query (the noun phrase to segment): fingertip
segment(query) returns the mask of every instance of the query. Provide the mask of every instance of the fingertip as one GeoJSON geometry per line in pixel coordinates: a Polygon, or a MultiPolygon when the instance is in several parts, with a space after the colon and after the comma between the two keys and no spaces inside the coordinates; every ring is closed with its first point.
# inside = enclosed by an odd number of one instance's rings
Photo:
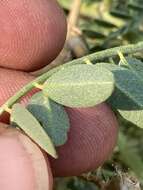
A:
{"type": "Polygon", "coordinates": [[[116,118],[114,114],[109,107],[105,104],[101,104],[93,108],[75,109],[68,108],[66,109],[70,119],[71,127],[69,134],[68,140],[66,144],[58,149],[59,159],[55,160],[51,159],[51,165],[55,176],[70,176],[79,175],[84,172],[88,172],[96,169],[104,163],[108,159],[112,152],[117,140],[118,128],[118,124],[116,118]]]}
{"type": "Polygon", "coordinates": [[[52,190],[52,186],[53,182],[51,171],[49,163],[45,158],[43,154],[37,145],[36,145],[26,136],[18,131],[18,130],[10,128],[1,123],[0,126],[0,153],[1,151],[0,158],[0,189],[5,190],[12,190],[10,189],[19,190],[36,190],[34,189],[41,190],[52,190]]]}
{"type": "Polygon", "coordinates": [[[66,36],[66,19],[62,10],[58,5],[57,1],[53,0],[20,0],[9,0],[5,1],[0,1],[0,45],[1,43],[0,50],[0,66],[2,67],[26,71],[31,71],[36,70],[50,63],[58,54],[63,47],[66,36]]]}

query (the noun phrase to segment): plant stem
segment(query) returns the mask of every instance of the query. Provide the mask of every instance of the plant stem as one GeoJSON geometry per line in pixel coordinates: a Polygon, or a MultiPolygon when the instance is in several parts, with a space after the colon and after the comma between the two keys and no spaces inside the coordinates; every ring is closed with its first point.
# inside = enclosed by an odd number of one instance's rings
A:
{"type": "Polygon", "coordinates": [[[35,83],[36,84],[43,84],[51,75],[59,70],[64,67],[71,66],[69,65],[84,64],[88,59],[90,62],[94,61],[94,63],[100,60],[104,60],[106,58],[110,58],[115,56],[118,55],[119,51],[124,54],[128,54],[135,53],[141,51],[143,51],[143,42],[140,42],[136,44],[122,46],[109,49],[94,53],[75,60],[69,62],[63,65],[56,67],[53,69],[45,73],[31,82],[25,86],[12,97],[3,105],[0,108],[0,114],[12,107],[19,99],[24,96],[30,91],[36,87],[35,83]]]}
{"type": "Polygon", "coordinates": [[[126,45],[113,48],[107,49],[108,50],[103,50],[98,52],[87,55],[81,58],[77,59],[74,60],[69,62],[71,64],[77,63],[79,64],[84,63],[82,62],[86,59],[88,59],[92,62],[93,61],[95,62],[103,60],[107,58],[110,58],[115,56],[119,54],[117,53],[120,52],[124,54],[131,54],[136,53],[140,51],[143,51],[143,41],[141,42],[140,42],[136,44],[126,45]]]}
{"type": "Polygon", "coordinates": [[[10,112],[6,110],[10,110],[8,109],[11,108],[13,105],[14,104],[20,99],[24,96],[30,91],[35,88],[36,88],[37,84],[39,84],[39,85],[45,82],[45,80],[49,77],[55,72],[56,72],[57,68],[55,68],[42,75],[38,77],[34,80],[29,83],[22,88],[13,96],[7,100],[5,104],[3,104],[0,108],[0,115],[5,111],[10,112]]]}

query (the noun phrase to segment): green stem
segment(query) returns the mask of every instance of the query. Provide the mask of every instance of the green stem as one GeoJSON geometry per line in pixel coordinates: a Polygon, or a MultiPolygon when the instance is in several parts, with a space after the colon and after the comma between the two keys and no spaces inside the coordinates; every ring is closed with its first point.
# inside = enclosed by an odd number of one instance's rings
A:
{"type": "Polygon", "coordinates": [[[117,53],[120,52],[124,54],[128,54],[135,53],[141,51],[143,51],[143,42],[140,42],[140,43],[129,45],[122,46],[109,49],[94,53],[83,57],[78,59],[76,59],[65,64],[57,67],[45,73],[31,82],[25,86],[12,97],[3,105],[0,108],[0,114],[2,114],[7,108],[11,108],[20,98],[24,96],[30,91],[35,88],[35,84],[43,84],[52,74],[56,72],[63,67],[67,67],[68,66],[77,64],[81,64],[85,63],[85,60],[88,60],[92,62],[92,61],[96,62],[100,60],[104,60],[106,58],[110,58],[115,56],[119,54],[117,53]]]}
{"type": "Polygon", "coordinates": [[[95,62],[103,60],[107,58],[110,58],[118,55],[118,52],[120,52],[124,54],[131,54],[136,53],[140,51],[143,51],[143,42],[138,42],[140,43],[128,45],[122,46],[117,47],[105,50],[98,52],[88,55],[87,55],[83,57],[69,62],[71,64],[75,64],[73,63],[78,64],[76,63],[80,64],[84,62],[83,61],[86,59],[88,59],[92,62],[93,61],[95,62]]]}
{"type": "Polygon", "coordinates": [[[20,99],[24,96],[30,91],[35,88],[35,84],[41,84],[45,82],[47,78],[51,76],[55,71],[56,73],[57,68],[56,68],[52,69],[53,70],[46,72],[48,73],[45,73],[39,77],[29,83],[22,88],[13,96],[7,100],[5,104],[3,104],[0,108],[0,115],[5,111],[6,111],[7,108],[11,108],[13,105],[14,104],[20,99]]]}

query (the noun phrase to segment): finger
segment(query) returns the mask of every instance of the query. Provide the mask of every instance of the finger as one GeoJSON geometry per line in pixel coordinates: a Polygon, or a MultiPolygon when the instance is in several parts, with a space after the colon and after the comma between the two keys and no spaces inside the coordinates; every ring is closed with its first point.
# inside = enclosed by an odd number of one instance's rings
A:
{"type": "MultiPolygon", "coordinates": [[[[116,142],[117,137],[118,125],[115,116],[109,107],[105,104],[102,104],[93,108],[76,109],[66,108],[68,115],[69,115],[71,128],[69,133],[69,137],[68,141],[64,146],[59,148],[58,153],[59,151],[59,160],[51,160],[51,164],[55,175],[60,176],[77,175],[90,170],[95,169],[107,159],[111,153],[116,142]]],[[[0,74],[6,81],[6,85],[0,82],[0,93],[1,99],[0,104],[5,102],[2,100],[5,99],[10,95],[14,94],[16,90],[21,88],[24,84],[33,79],[30,75],[20,72],[8,70],[0,69],[0,74]]]]}
{"type": "Polygon", "coordinates": [[[21,87],[25,85],[30,82],[30,81],[34,79],[34,77],[33,77],[27,73],[25,72],[20,72],[12,70],[6,69],[4,69],[0,68],[0,105],[1,105],[10,97],[14,95],[14,93],[21,89],[21,87]]]}
{"type": "Polygon", "coordinates": [[[0,1],[0,66],[3,67],[20,70],[28,71],[32,71],[40,68],[49,63],[56,57],[63,46],[65,40],[66,34],[66,21],[63,13],[58,4],[55,0],[7,0],[5,1],[0,1]]]}
{"type": "Polygon", "coordinates": [[[17,130],[9,127],[1,123],[0,124],[0,153],[1,151],[0,158],[0,189],[5,190],[52,190],[52,182],[53,184],[51,170],[47,159],[45,159],[45,157],[41,150],[26,136],[21,133],[17,130]]]}
{"type": "Polygon", "coordinates": [[[93,108],[89,108],[75,109],[68,108],[66,109],[70,119],[71,127],[68,138],[68,142],[63,146],[58,149],[59,159],[55,160],[51,159],[51,165],[55,176],[63,176],[80,175],[81,173],[91,171],[96,169],[100,166],[108,159],[112,152],[117,140],[118,128],[117,121],[114,114],[106,104],[101,104],[93,108]]]}
{"type": "MultiPolygon", "coordinates": [[[[0,106],[6,102],[8,98],[12,97],[17,91],[21,89],[21,88],[35,78],[31,76],[28,73],[15,71],[13,70],[0,68],[0,106]]],[[[0,121],[3,122],[8,123],[9,121],[9,115],[8,113],[4,113],[1,117],[0,115],[0,121]]],[[[33,91],[29,93],[28,93],[24,99],[22,97],[21,102],[23,103],[27,102],[27,101],[33,92],[33,91]]]]}

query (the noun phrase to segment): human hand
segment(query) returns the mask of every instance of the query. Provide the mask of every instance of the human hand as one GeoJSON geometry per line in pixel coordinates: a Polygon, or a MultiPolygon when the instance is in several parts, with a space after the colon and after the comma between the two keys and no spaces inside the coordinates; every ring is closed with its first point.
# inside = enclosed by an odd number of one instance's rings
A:
{"type": "MultiPolygon", "coordinates": [[[[59,160],[54,160],[51,158],[44,152],[30,139],[18,130],[10,127],[2,122],[0,126],[0,189],[5,190],[51,190],[53,183],[52,172],[54,176],[63,176],[78,175],[84,172],[95,169],[105,161],[111,153],[116,142],[117,137],[118,125],[114,114],[106,104],[102,104],[92,108],[77,109],[67,108],[66,109],[70,119],[71,129],[68,136],[69,136],[68,141],[63,147],[58,148],[59,160]]],[[[0,2],[0,80],[0,106],[2,104],[25,84],[34,79],[34,77],[27,72],[36,70],[49,63],[56,57],[63,46],[66,34],[66,23],[65,18],[61,10],[55,0],[6,0],[0,2]]],[[[8,120],[8,115],[4,115],[1,119],[1,121],[6,123],[8,120]]],[[[30,95],[23,98],[23,102],[26,102],[30,95]]]]}

